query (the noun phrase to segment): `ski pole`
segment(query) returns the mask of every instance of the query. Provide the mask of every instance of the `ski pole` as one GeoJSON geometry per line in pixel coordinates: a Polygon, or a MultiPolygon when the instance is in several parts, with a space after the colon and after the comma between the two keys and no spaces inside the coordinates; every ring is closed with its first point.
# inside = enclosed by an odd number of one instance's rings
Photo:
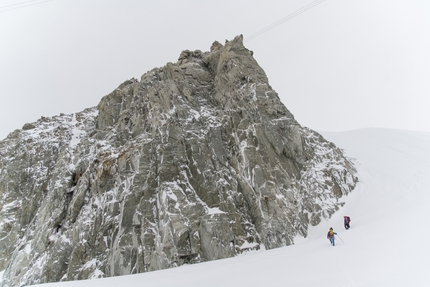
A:
{"type": "Polygon", "coordinates": [[[338,236],[340,240],[344,243],[344,242],[340,237],[340,236],[336,234],[337,238],[338,236]]]}

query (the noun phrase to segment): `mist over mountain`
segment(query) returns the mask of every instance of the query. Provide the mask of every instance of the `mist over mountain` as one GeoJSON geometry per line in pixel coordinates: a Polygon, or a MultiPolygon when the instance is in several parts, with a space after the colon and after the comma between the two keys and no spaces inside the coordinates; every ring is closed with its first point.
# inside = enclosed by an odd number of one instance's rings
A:
{"type": "Polygon", "coordinates": [[[252,52],[244,47],[242,35],[224,44],[215,41],[207,52],[184,50],[177,61],[145,73],[140,80],[132,79],[124,82],[110,94],[102,98],[99,105],[74,114],[44,117],[13,132],[0,143],[0,270],[4,270],[2,286],[22,286],[40,283],[98,278],[140,273],[235,256],[251,250],[270,249],[294,244],[296,235],[307,236],[309,227],[329,218],[343,205],[342,197],[353,190],[358,180],[355,167],[339,148],[314,131],[299,124],[289,110],[282,104],[252,52]]]}

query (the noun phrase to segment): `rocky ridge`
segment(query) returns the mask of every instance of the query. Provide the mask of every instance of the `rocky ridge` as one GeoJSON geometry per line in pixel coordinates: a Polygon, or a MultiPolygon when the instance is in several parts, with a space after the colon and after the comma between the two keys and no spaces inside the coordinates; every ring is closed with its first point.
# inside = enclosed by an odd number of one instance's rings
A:
{"type": "Polygon", "coordinates": [[[183,50],[177,62],[146,72],[140,80],[130,79],[101,100],[98,106],[72,115],[61,115],[50,118],[44,117],[15,131],[0,143],[0,270],[5,269],[2,286],[22,286],[40,283],[105,277],[145,272],[233,256],[251,250],[270,249],[292,244],[297,233],[306,236],[308,225],[317,225],[323,218],[327,218],[342,205],[341,197],[353,190],[357,181],[354,166],[333,143],[328,142],[317,133],[300,125],[282,103],[250,51],[243,46],[242,35],[222,45],[216,41],[208,52],[183,50]]]}

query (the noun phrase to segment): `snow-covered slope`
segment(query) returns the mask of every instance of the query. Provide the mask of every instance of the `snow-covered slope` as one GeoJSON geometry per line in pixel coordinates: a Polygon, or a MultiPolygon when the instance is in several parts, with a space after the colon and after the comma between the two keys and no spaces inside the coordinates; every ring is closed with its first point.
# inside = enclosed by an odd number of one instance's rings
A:
{"type": "Polygon", "coordinates": [[[297,238],[295,245],[268,251],[258,251],[245,254],[237,257],[141,274],[93,280],[48,284],[44,286],[56,287],[113,286],[125,285],[130,287],[139,286],[296,286],[429,286],[430,248],[428,244],[430,233],[427,223],[427,213],[430,196],[430,133],[426,133],[380,129],[364,129],[340,133],[322,133],[324,137],[345,149],[347,155],[356,158],[360,181],[355,192],[345,198],[346,204],[330,220],[310,229],[308,238],[297,238]],[[329,227],[333,227],[338,234],[335,248],[331,246],[325,236],[329,227]],[[342,220],[343,215],[348,215],[352,217],[351,230],[344,230],[342,220]]]}

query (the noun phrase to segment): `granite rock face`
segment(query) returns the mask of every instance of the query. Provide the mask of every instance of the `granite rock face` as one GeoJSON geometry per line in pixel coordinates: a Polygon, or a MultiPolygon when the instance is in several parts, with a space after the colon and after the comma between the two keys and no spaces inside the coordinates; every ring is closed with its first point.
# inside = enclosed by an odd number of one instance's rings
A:
{"type": "Polygon", "coordinates": [[[282,103],[250,51],[243,46],[241,35],[223,45],[215,41],[209,52],[183,50],[178,61],[149,71],[138,80],[134,79],[125,82],[101,100],[98,106],[75,114],[44,118],[15,131],[0,143],[0,270],[4,270],[3,286],[22,286],[40,283],[105,277],[145,272],[228,257],[251,250],[270,249],[292,244],[297,233],[306,236],[309,225],[316,225],[324,218],[329,218],[342,204],[341,197],[352,191],[357,181],[354,166],[335,145],[325,140],[317,133],[300,125],[282,103]]]}

